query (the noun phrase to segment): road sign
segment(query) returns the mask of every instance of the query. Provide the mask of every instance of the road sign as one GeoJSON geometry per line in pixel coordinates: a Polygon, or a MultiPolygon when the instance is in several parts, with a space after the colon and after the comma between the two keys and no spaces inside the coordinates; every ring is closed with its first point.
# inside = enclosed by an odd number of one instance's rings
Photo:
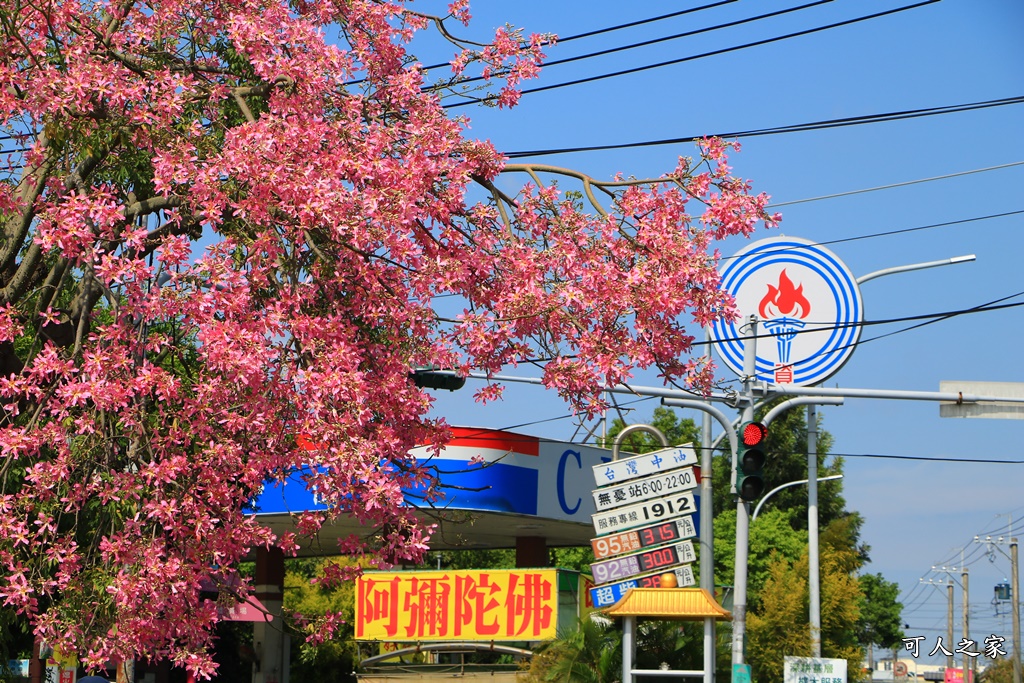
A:
{"type": "Polygon", "coordinates": [[[599,585],[615,581],[620,581],[637,575],[670,568],[681,564],[693,562],[696,558],[692,542],[688,540],[673,545],[661,546],[640,553],[607,559],[590,565],[594,582],[599,585]]]}
{"type": "Polygon", "coordinates": [[[847,660],[835,658],[808,657],[786,656],[784,658],[784,683],[801,683],[812,680],[821,681],[831,681],[837,683],[847,683],[847,660]]]}
{"type": "Polygon", "coordinates": [[[675,573],[677,587],[686,587],[695,585],[696,581],[690,565],[684,565],[665,572],[661,572],[644,576],[638,576],[622,582],[597,587],[590,590],[591,600],[596,608],[608,607],[619,601],[629,589],[637,587],[644,588],[656,588],[661,587],[661,576],[666,573],[675,573]]]}
{"type": "Polygon", "coordinates": [[[592,539],[592,548],[596,560],[631,552],[644,548],[695,537],[697,530],[691,514],[671,521],[659,523],[650,526],[592,539]]]}
{"type": "Polygon", "coordinates": [[[596,534],[602,535],[648,525],[654,522],[663,521],[694,513],[696,508],[693,492],[683,492],[663,499],[648,501],[594,514],[592,518],[596,534]]]}
{"type": "Polygon", "coordinates": [[[859,338],[863,313],[863,306],[857,282],[845,265],[831,252],[818,244],[804,239],[783,236],[758,241],[747,246],[726,262],[722,271],[720,287],[734,296],[740,316],[736,319],[720,319],[712,325],[712,335],[723,361],[738,375],[744,375],[744,335],[740,328],[755,314],[760,321],[757,333],[774,337],[758,339],[755,378],[769,383],[809,386],[822,382],[837,372],[850,357],[859,338]]]}
{"type": "Polygon", "coordinates": [[[644,454],[600,464],[593,467],[593,471],[596,484],[599,487],[615,484],[685,466],[697,464],[696,453],[690,444],[682,446],[672,447],[644,454]]]}
{"type": "Polygon", "coordinates": [[[940,417],[986,418],[993,419],[1024,419],[1024,383],[973,381],[940,381],[940,392],[966,394],[985,397],[1015,399],[1012,401],[1002,401],[966,402],[960,401],[940,402],[940,417]]]}
{"type": "Polygon", "coordinates": [[[616,485],[593,490],[595,508],[599,511],[607,510],[659,497],[669,496],[680,491],[696,488],[698,482],[692,466],[657,474],[616,485]]]}

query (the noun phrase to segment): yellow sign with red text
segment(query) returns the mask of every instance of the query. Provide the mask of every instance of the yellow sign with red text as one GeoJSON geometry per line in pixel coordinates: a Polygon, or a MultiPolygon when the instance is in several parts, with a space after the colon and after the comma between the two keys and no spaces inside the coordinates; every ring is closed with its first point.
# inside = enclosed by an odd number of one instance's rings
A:
{"type": "Polygon", "coordinates": [[[412,641],[437,640],[533,641],[553,639],[556,634],[558,603],[557,571],[553,569],[515,569],[511,570],[466,570],[415,572],[375,572],[363,574],[356,583],[355,636],[358,640],[412,641]]]}

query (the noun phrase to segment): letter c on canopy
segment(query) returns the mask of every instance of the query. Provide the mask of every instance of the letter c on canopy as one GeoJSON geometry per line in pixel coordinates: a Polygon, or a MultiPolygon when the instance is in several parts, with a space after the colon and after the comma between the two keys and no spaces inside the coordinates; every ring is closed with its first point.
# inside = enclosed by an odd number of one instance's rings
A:
{"type": "Polygon", "coordinates": [[[565,493],[565,477],[566,463],[569,456],[574,456],[578,469],[582,469],[581,453],[568,449],[563,452],[559,462],[557,474],[557,483],[558,499],[562,510],[567,514],[571,515],[575,514],[580,507],[582,499],[578,497],[574,507],[570,508],[566,500],[565,493]]]}

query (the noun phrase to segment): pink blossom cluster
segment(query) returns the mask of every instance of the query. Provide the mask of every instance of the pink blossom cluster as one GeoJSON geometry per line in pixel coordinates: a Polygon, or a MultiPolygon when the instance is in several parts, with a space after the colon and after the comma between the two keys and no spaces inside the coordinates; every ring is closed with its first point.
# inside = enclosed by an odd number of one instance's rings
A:
{"type": "MultiPolygon", "coordinates": [[[[368,531],[337,548],[380,567],[419,562],[429,546],[431,529],[405,502],[404,490],[415,488],[440,497],[442,486],[409,454],[414,445],[444,446],[445,421],[427,418],[432,399],[409,380],[410,368],[429,366],[490,372],[536,357],[546,358],[544,381],[584,414],[602,411],[601,388],[629,380],[636,368],[659,367],[666,380],[706,389],[712,368],[688,356],[693,337],[686,329],[732,313],[732,301],[719,290],[713,241],[777,219],[764,213],[767,199],[730,175],[723,143],[710,139],[701,147],[700,174],[686,161],[666,177],[619,191],[611,213],[589,211],[553,186],[527,186],[515,201],[470,202],[471,188],[491,185],[505,161],[489,143],[466,138],[464,121],[449,118],[421,70],[407,64],[405,44],[432,19],[395,2],[372,0],[161,0],[146,3],[66,0],[18,7],[1,0],[0,115],[4,130],[27,149],[12,158],[0,197],[0,605],[30,620],[38,637],[93,664],[130,658],[167,659],[205,677],[216,669],[206,653],[223,610],[200,594],[204,582],[214,581],[229,600],[243,600],[251,589],[237,568],[259,546],[292,552],[338,515],[357,517],[368,531]],[[277,537],[250,513],[261,490],[299,475],[327,509],[296,516],[295,532],[277,537]],[[441,314],[451,297],[463,303],[459,315],[441,314]],[[338,44],[324,38],[335,26],[343,27],[338,44]]],[[[502,106],[515,104],[518,83],[536,74],[545,40],[501,28],[491,44],[456,61],[505,80],[497,99],[502,106]]],[[[325,638],[339,622],[336,614],[307,623],[311,639],[325,638]]],[[[477,392],[481,401],[499,398],[501,388],[489,384],[477,392]]],[[[458,0],[448,10],[468,22],[468,3],[458,0]]]]}

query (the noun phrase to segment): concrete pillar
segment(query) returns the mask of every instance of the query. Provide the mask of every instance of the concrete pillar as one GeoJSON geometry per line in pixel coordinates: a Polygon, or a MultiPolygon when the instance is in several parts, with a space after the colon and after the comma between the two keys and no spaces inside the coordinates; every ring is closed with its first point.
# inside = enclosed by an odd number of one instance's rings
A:
{"type": "Polygon", "coordinates": [[[288,636],[284,633],[282,616],[284,573],[284,553],[278,548],[265,549],[257,549],[254,589],[255,596],[273,616],[273,622],[255,622],[254,627],[254,647],[256,655],[252,679],[253,683],[287,683],[289,666],[287,640],[288,636]]]}

